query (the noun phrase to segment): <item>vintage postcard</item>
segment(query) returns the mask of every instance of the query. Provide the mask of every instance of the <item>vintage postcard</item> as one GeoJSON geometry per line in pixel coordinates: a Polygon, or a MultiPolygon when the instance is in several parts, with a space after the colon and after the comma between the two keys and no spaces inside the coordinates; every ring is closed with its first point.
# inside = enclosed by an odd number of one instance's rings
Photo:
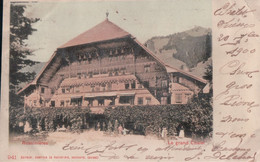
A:
{"type": "Polygon", "coordinates": [[[34,1],[4,0],[4,7],[2,47],[1,116],[0,120],[1,132],[0,161],[147,161],[260,161],[260,127],[259,123],[260,71],[260,0],[164,0],[143,0],[139,1],[127,0],[63,0],[34,1]]]}

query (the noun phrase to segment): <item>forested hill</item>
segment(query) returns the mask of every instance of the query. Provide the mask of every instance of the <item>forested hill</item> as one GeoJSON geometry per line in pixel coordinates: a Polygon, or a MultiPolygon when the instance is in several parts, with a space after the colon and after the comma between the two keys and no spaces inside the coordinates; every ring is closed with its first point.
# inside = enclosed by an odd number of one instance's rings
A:
{"type": "Polygon", "coordinates": [[[211,29],[209,29],[197,26],[192,29],[182,32],[173,34],[166,36],[161,36],[153,37],[145,42],[146,46],[158,56],[161,60],[170,65],[177,68],[181,69],[186,70],[200,77],[204,75],[205,68],[211,63],[211,47],[212,49],[211,40],[212,35],[211,33],[211,29]]]}

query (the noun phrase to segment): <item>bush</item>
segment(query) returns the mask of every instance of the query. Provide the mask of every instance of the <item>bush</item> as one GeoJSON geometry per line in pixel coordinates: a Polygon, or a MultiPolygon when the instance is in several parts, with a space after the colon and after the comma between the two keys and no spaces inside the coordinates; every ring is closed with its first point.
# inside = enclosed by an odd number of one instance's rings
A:
{"type": "Polygon", "coordinates": [[[9,113],[10,119],[9,117],[10,132],[22,133],[18,125],[19,125],[20,122],[26,123],[24,122],[28,121],[33,130],[50,131],[54,131],[59,127],[65,126],[66,128],[70,128],[72,131],[77,130],[82,128],[86,120],[90,113],[90,109],[88,108],[81,109],[79,108],[36,108],[28,109],[24,112],[23,108],[19,108],[15,109],[13,107],[9,113]]]}
{"type": "Polygon", "coordinates": [[[211,98],[207,96],[203,97],[194,97],[190,103],[186,105],[164,105],[130,106],[118,106],[113,109],[109,108],[105,110],[104,114],[107,119],[111,121],[118,120],[120,124],[124,124],[126,128],[131,130],[140,134],[144,134],[151,133],[159,136],[162,128],[166,127],[168,131],[168,135],[177,135],[182,127],[185,129],[185,134],[188,136],[196,135],[198,137],[209,137],[212,130],[212,113],[211,98]]]}

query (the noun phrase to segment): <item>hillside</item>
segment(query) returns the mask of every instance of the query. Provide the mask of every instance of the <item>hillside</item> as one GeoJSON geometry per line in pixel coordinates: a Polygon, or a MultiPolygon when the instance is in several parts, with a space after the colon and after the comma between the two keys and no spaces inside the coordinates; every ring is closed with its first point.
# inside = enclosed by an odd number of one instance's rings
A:
{"type": "MultiPolygon", "coordinates": [[[[28,66],[22,69],[21,68],[21,72],[35,72],[37,77],[37,75],[38,75],[43,68],[46,62],[41,62],[39,63],[38,63],[32,66],[28,66]]],[[[18,87],[22,88],[28,84],[29,83],[22,82],[24,83],[21,83],[18,87]]]]}
{"type": "Polygon", "coordinates": [[[21,72],[35,72],[37,76],[40,71],[41,71],[45,64],[45,62],[41,62],[39,63],[38,63],[32,66],[28,66],[22,69],[21,72]]]}
{"type": "Polygon", "coordinates": [[[146,42],[146,46],[158,56],[161,60],[170,65],[174,67],[188,71],[197,76],[201,77],[204,75],[205,67],[209,64],[211,64],[211,29],[207,29],[202,27],[196,27],[186,31],[165,36],[154,37],[150,39],[146,42]]]}

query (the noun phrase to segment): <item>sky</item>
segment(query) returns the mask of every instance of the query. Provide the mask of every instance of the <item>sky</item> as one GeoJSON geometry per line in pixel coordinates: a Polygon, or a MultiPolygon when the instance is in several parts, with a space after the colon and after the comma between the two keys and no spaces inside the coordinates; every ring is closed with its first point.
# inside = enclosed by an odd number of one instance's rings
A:
{"type": "Polygon", "coordinates": [[[50,2],[31,2],[27,4],[25,15],[34,18],[40,18],[41,20],[33,25],[33,27],[38,30],[30,36],[27,41],[28,47],[33,50],[35,55],[29,58],[36,61],[44,62],[48,61],[53,53],[57,48],[73,38],[105,20],[107,10],[109,13],[109,20],[134,36],[142,43],[154,36],[163,36],[191,29],[196,26],[201,26],[207,28],[211,28],[211,0],[148,0],[136,1],[132,0],[126,1],[120,1],[96,1],[50,2]]]}

